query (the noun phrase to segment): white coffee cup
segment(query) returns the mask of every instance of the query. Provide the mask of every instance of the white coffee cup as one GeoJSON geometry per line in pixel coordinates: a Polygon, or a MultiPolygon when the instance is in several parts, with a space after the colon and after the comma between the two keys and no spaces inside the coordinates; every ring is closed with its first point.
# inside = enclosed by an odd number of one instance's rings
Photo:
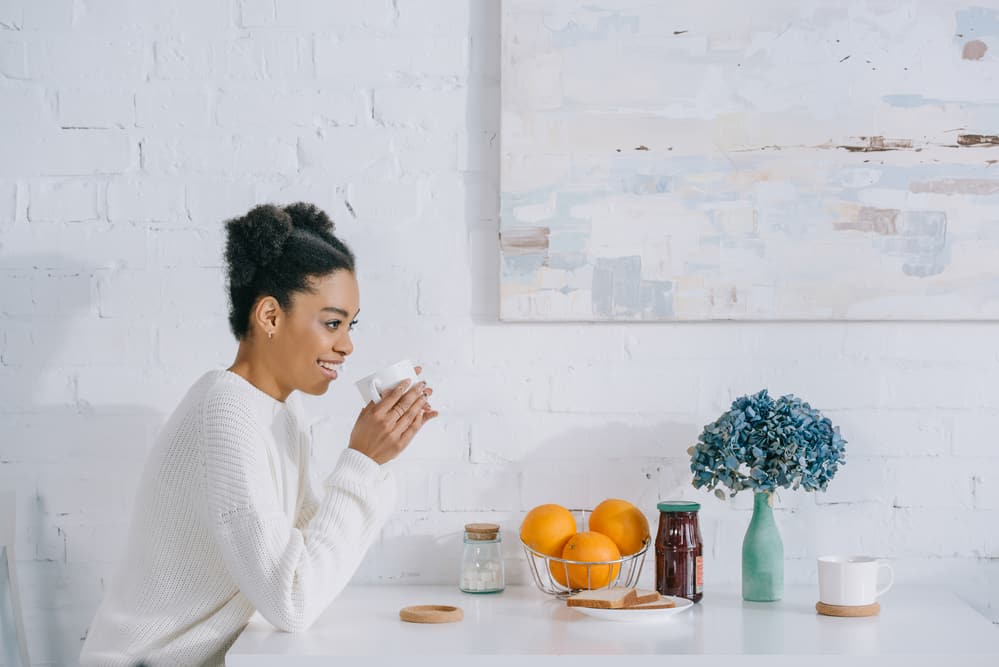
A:
{"type": "Polygon", "coordinates": [[[860,606],[873,604],[877,599],[891,588],[894,578],[893,569],[886,559],[864,556],[824,556],[818,558],[819,600],[825,604],[841,606],[860,606]],[[879,572],[884,569],[889,574],[887,584],[879,589],[878,584],[879,572]]]}
{"type": "Polygon", "coordinates": [[[414,365],[408,360],[402,360],[395,363],[359,380],[355,383],[365,403],[380,401],[383,395],[400,383],[408,379],[415,384],[418,380],[414,365]]]}

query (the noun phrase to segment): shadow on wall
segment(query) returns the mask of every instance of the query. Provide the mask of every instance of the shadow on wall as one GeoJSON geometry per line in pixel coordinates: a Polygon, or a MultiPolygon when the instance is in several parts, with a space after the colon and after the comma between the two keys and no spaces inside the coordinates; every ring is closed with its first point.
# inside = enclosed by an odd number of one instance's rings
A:
{"type": "Polygon", "coordinates": [[[4,325],[3,346],[0,350],[0,419],[5,437],[0,460],[0,484],[17,490],[17,552],[22,602],[31,658],[36,663],[75,664],[88,625],[102,597],[109,567],[119,556],[141,463],[164,416],[147,406],[132,404],[94,406],[81,399],[81,376],[91,383],[101,382],[102,368],[114,369],[105,350],[96,366],[86,350],[93,339],[128,323],[99,318],[94,287],[100,269],[58,255],[4,256],[0,263],[6,289],[14,289],[2,302],[4,325]]]}
{"type": "MultiPolygon", "coordinates": [[[[575,509],[590,509],[608,497],[624,498],[637,505],[648,518],[653,536],[658,526],[658,500],[697,496],[690,486],[689,458],[685,449],[696,440],[700,427],[691,423],[647,421],[639,425],[622,421],[619,415],[597,415],[586,419],[587,427],[573,426],[560,431],[510,433],[507,437],[521,450],[509,452],[519,463],[501,459],[492,452],[478,451],[472,443],[473,467],[466,463],[434,466],[464,492],[442,489],[439,495],[440,510],[396,511],[357,572],[357,580],[372,583],[457,584],[462,547],[462,529],[465,523],[491,522],[500,524],[508,584],[530,584],[531,577],[519,537],[520,522],[527,511],[538,504],[557,503],[575,509]],[[527,447],[515,441],[529,441],[527,447]]],[[[651,555],[647,555],[642,578],[653,576],[651,555]]]]}
{"type": "Polygon", "coordinates": [[[685,450],[696,440],[699,427],[692,423],[635,418],[629,422],[619,415],[593,415],[579,421],[585,424],[542,439],[537,446],[521,458],[521,510],[525,512],[542,503],[558,503],[571,508],[590,509],[607,498],[622,498],[636,505],[646,516],[654,533],[658,516],[657,503],[662,500],[690,497],[695,493],[690,486],[689,458],[685,450]]]}

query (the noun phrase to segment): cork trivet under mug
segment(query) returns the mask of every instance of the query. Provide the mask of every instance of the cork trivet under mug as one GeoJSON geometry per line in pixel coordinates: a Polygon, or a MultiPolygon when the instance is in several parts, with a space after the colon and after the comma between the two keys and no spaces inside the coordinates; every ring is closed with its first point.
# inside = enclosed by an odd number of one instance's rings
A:
{"type": "Polygon", "coordinates": [[[893,584],[894,574],[891,565],[884,559],[865,556],[824,556],[817,559],[819,584],[819,600],[816,606],[817,613],[830,616],[847,617],[873,616],[879,614],[881,607],[877,599],[889,590],[893,584]],[[879,573],[883,570],[888,573],[888,582],[881,587],[878,586],[879,573]]]}

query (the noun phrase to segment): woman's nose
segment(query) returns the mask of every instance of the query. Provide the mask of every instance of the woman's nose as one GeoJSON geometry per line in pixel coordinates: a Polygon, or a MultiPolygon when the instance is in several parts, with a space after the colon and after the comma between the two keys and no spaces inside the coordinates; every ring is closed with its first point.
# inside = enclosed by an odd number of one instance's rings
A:
{"type": "Polygon", "coordinates": [[[345,356],[351,354],[353,350],[353,344],[349,333],[345,333],[343,337],[336,342],[334,346],[335,351],[345,356]]]}

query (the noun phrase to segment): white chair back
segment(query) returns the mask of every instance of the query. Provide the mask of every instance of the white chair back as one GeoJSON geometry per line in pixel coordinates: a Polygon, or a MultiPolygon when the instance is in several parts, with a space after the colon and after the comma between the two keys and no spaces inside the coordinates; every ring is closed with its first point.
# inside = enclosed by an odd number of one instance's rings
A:
{"type": "Polygon", "coordinates": [[[15,491],[0,491],[0,546],[13,546],[15,539],[16,500],[15,491]]]}
{"type": "Polygon", "coordinates": [[[23,667],[30,667],[16,572],[15,540],[16,534],[16,495],[14,491],[0,491],[0,628],[4,650],[4,664],[9,665],[19,664],[23,667]]]}

